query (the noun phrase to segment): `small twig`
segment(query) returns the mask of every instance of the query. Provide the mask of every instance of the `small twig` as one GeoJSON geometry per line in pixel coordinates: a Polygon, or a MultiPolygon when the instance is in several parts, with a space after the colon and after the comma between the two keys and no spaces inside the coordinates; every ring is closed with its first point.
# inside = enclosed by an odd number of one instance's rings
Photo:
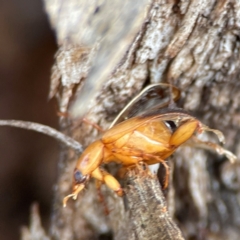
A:
{"type": "Polygon", "coordinates": [[[31,130],[45,134],[54,138],[59,141],[63,143],[67,146],[71,148],[72,148],[78,152],[82,152],[83,150],[82,145],[78,142],[71,138],[72,137],[67,136],[60,132],[55,129],[45,125],[37,123],[25,121],[15,120],[0,120],[0,126],[8,126],[26,129],[29,130],[31,130]]]}
{"type": "Polygon", "coordinates": [[[143,170],[139,171],[139,169],[134,169],[128,172],[127,177],[128,190],[126,195],[127,197],[130,214],[130,221],[128,225],[128,239],[135,240],[135,239],[148,240],[148,239],[155,240],[184,240],[184,239],[180,230],[176,224],[170,216],[168,212],[166,203],[165,198],[161,190],[159,182],[156,176],[151,174],[148,170],[143,170]]]}

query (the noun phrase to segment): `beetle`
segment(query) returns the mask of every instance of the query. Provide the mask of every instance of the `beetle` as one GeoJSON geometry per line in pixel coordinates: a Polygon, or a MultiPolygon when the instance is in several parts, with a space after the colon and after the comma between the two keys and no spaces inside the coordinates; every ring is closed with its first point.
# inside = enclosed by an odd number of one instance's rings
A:
{"type": "MultiPolygon", "coordinates": [[[[119,115],[109,129],[103,133],[101,137],[88,146],[84,151],[77,162],[73,175],[73,192],[64,198],[63,203],[65,207],[69,198],[76,199],[79,193],[83,190],[90,179],[95,178],[99,184],[105,183],[111,189],[116,192],[118,196],[123,196],[123,190],[120,184],[116,178],[102,168],[101,165],[113,162],[119,163],[125,168],[131,167],[142,162],[148,165],[159,163],[163,164],[166,170],[166,176],[164,186],[165,189],[168,184],[169,169],[166,160],[169,156],[173,154],[177,148],[191,139],[202,147],[214,150],[220,154],[224,154],[231,162],[235,161],[236,156],[215,143],[207,142],[203,142],[195,137],[195,133],[201,133],[204,131],[211,131],[216,134],[221,142],[224,142],[224,136],[220,131],[208,128],[197,119],[181,109],[161,108],[170,102],[169,101],[156,105],[155,103],[146,111],[141,112],[141,114],[135,112],[129,119],[125,120],[126,111],[130,114],[131,110],[143,96],[145,100],[151,89],[155,89],[164,86],[165,88],[169,84],[156,84],[150,86],[142,91],[137,97],[133,99],[119,115]]],[[[173,100],[179,99],[179,93],[173,86],[173,100]]]]}

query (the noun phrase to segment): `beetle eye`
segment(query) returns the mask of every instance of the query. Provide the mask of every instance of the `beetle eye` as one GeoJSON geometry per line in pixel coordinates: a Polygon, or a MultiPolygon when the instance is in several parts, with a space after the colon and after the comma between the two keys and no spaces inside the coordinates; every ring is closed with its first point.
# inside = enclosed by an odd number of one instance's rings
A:
{"type": "Polygon", "coordinates": [[[86,177],[87,176],[82,175],[82,173],[77,169],[75,169],[74,174],[74,179],[76,182],[77,183],[83,183],[85,181],[86,177]]]}
{"type": "Polygon", "coordinates": [[[165,125],[170,129],[172,133],[177,129],[177,126],[174,121],[165,121],[165,125]]]}

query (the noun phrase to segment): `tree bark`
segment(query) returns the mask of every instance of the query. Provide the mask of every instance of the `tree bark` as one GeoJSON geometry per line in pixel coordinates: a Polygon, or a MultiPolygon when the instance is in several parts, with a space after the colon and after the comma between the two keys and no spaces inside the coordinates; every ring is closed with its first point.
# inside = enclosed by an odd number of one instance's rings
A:
{"type": "MultiPolygon", "coordinates": [[[[109,77],[105,78],[89,97],[91,101],[84,110],[84,117],[106,129],[117,114],[126,104],[135,95],[147,84],[159,82],[170,82],[182,90],[182,96],[179,106],[189,111],[206,125],[220,130],[226,135],[226,148],[234,152],[240,160],[239,123],[240,86],[238,82],[240,69],[240,3],[236,0],[216,1],[212,0],[172,1],[155,0],[150,4],[139,1],[146,7],[146,18],[136,18],[137,26],[141,26],[137,32],[133,25],[134,31],[120,35],[118,40],[110,35],[115,32],[99,33],[99,37],[105,37],[110,41],[116,42],[116,46],[125,46],[128,39],[127,49],[115,55],[110,51],[108,60],[115,57],[120,60],[114,67],[108,62],[103,62],[101,68],[107,69],[109,77]],[[137,33],[133,39],[133,32],[137,33]]],[[[51,226],[49,236],[53,239],[102,239],[107,236],[114,239],[184,239],[175,223],[180,227],[185,239],[238,239],[240,232],[240,166],[239,161],[233,165],[216,154],[190,147],[180,148],[171,160],[171,169],[172,179],[166,197],[168,210],[159,218],[165,207],[161,189],[154,177],[135,174],[127,176],[125,180],[129,185],[130,191],[127,191],[126,198],[117,197],[103,186],[103,193],[107,206],[111,211],[107,217],[104,213],[104,209],[98,201],[96,189],[91,182],[86,191],[74,202],[70,200],[66,208],[62,208],[62,198],[71,192],[72,173],[78,156],[68,149],[62,149],[59,164],[59,177],[55,189],[55,195],[51,226]],[[165,232],[172,231],[169,235],[163,234],[163,224],[166,224],[165,232]],[[124,199],[128,202],[128,208],[124,203],[124,199]]],[[[91,66],[94,62],[97,50],[106,51],[108,45],[103,40],[105,48],[101,50],[101,41],[86,45],[82,40],[80,21],[71,21],[71,16],[77,16],[84,1],[72,0],[64,8],[60,8],[61,1],[45,0],[47,12],[57,33],[59,48],[53,70],[50,97],[57,97],[62,115],[59,120],[62,131],[77,140],[85,147],[98,137],[99,132],[91,126],[71,116],[78,116],[78,95],[82,94],[84,84],[94,85],[97,77],[87,78],[91,66]],[[71,31],[62,31],[62,25],[74,29],[74,37],[71,31]]],[[[214,140],[213,136],[205,135],[205,139],[214,140]]],[[[95,5],[95,12],[102,5],[95,5]]],[[[130,8],[127,14],[132,14],[130,8]]],[[[89,13],[90,18],[95,17],[89,13]]]]}

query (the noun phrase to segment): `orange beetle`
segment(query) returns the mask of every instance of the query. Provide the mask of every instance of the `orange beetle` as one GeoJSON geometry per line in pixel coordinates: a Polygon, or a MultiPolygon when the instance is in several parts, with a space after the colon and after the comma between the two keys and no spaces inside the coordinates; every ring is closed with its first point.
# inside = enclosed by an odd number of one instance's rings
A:
{"type": "MultiPolygon", "coordinates": [[[[159,107],[169,104],[169,101],[157,105],[153,103],[154,107],[150,106],[150,110],[144,112],[139,115],[135,112],[136,116],[110,127],[100,138],[88,146],[82,154],[78,161],[74,171],[73,177],[74,181],[73,186],[73,193],[65,197],[63,201],[64,207],[69,198],[76,199],[78,194],[84,189],[90,178],[94,178],[101,183],[105,183],[109,188],[116,192],[119,196],[123,196],[123,190],[119,182],[110,174],[101,168],[101,164],[105,164],[111,162],[116,162],[120,164],[124,167],[130,167],[142,162],[149,165],[158,163],[162,163],[166,169],[166,178],[164,187],[168,186],[168,174],[169,176],[168,166],[165,161],[178,147],[193,137],[194,133],[205,131],[212,131],[218,136],[220,141],[224,142],[224,137],[220,131],[211,129],[204,125],[197,119],[180,109],[163,109],[159,107]]],[[[140,99],[149,97],[149,92],[154,91],[160,87],[170,87],[166,84],[154,84],[145,89],[135,98],[127,106],[114,121],[114,124],[124,119],[125,114],[131,112],[130,109],[138,103],[140,99]]],[[[219,154],[223,154],[232,161],[236,159],[235,155],[216,144],[195,139],[195,142],[205,148],[216,150],[219,154]]],[[[179,98],[180,92],[177,88],[172,87],[173,99],[175,100],[179,98]]]]}

